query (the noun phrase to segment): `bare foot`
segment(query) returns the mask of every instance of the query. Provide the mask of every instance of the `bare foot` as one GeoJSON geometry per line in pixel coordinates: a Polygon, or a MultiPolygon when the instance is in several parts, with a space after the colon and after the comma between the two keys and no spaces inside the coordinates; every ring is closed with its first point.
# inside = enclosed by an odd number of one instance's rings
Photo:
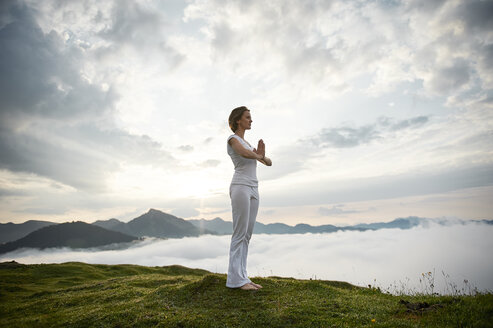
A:
{"type": "Polygon", "coordinates": [[[240,289],[245,290],[257,290],[258,288],[252,284],[250,283],[248,283],[240,287],[240,289]]]}
{"type": "Polygon", "coordinates": [[[260,285],[252,282],[249,284],[251,284],[257,288],[258,289],[264,288],[260,285]]]}

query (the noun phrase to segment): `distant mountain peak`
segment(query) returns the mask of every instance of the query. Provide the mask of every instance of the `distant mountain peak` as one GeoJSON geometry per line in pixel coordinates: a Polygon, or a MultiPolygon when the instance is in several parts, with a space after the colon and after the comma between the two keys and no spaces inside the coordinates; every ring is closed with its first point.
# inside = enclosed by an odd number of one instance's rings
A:
{"type": "Polygon", "coordinates": [[[164,212],[163,211],[152,208],[150,208],[146,214],[168,214],[164,212]]]}
{"type": "Polygon", "coordinates": [[[140,236],[161,237],[170,237],[174,238],[188,236],[196,236],[200,235],[200,231],[191,223],[185,220],[159,210],[151,208],[149,211],[130,221],[125,225],[132,231],[134,235],[140,236]]]}

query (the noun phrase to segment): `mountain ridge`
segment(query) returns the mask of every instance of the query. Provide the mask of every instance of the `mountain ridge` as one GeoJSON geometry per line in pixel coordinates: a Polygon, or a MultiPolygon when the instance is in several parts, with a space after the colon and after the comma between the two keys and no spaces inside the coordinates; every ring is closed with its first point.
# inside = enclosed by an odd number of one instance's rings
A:
{"type": "MultiPolygon", "coordinates": [[[[493,220],[472,220],[468,221],[462,220],[455,220],[451,222],[444,219],[437,219],[423,218],[414,216],[410,216],[405,218],[397,218],[391,221],[387,222],[364,223],[360,224],[343,226],[337,226],[328,224],[324,225],[314,226],[304,223],[300,223],[292,226],[282,223],[278,223],[264,224],[260,222],[256,222],[254,229],[254,233],[280,234],[313,233],[327,233],[339,231],[361,231],[396,228],[403,229],[409,229],[421,225],[427,226],[431,223],[446,225],[450,223],[456,223],[465,224],[469,222],[493,224],[493,220]]],[[[201,219],[197,220],[188,220],[192,223],[204,229],[214,230],[219,234],[231,234],[232,230],[232,222],[223,220],[217,217],[212,220],[201,219]]]]}
{"type": "Polygon", "coordinates": [[[57,223],[49,221],[29,220],[19,224],[16,224],[11,222],[5,223],[0,223],[0,244],[9,242],[14,241],[21,238],[34,231],[46,226],[52,225],[57,223]]]}
{"type": "Polygon", "coordinates": [[[145,213],[136,218],[133,219],[126,223],[113,218],[108,220],[99,220],[91,224],[139,237],[176,238],[191,237],[206,233],[210,233],[214,234],[214,232],[206,229],[201,230],[188,221],[170,214],[151,208],[145,213]]]}
{"type": "MultiPolygon", "coordinates": [[[[209,220],[203,219],[196,219],[186,220],[150,207],[147,212],[127,222],[123,222],[113,218],[106,220],[98,220],[90,224],[111,231],[138,238],[142,237],[173,238],[193,237],[205,234],[220,235],[227,235],[232,233],[232,222],[224,220],[218,217],[209,220]]],[[[254,233],[277,234],[327,233],[339,231],[363,231],[393,228],[408,229],[421,225],[428,225],[432,222],[443,225],[450,224],[450,220],[442,219],[433,219],[410,216],[406,218],[397,218],[388,222],[363,223],[350,226],[337,226],[329,224],[314,226],[304,223],[300,223],[293,226],[282,223],[273,223],[265,224],[257,221],[254,228],[254,233]]],[[[5,245],[5,240],[9,243],[16,241],[35,231],[58,223],[46,221],[29,220],[21,224],[7,223],[0,224],[0,236],[4,236],[4,239],[0,239],[0,246],[5,245]],[[12,240],[15,236],[19,238],[12,240]]],[[[493,220],[473,220],[467,221],[458,219],[451,222],[456,224],[470,222],[493,224],[493,220]]]]}
{"type": "Polygon", "coordinates": [[[42,249],[56,247],[85,248],[103,246],[118,243],[129,242],[139,239],[136,237],[127,235],[80,221],[69,222],[47,226],[30,233],[26,236],[12,242],[5,243],[0,246],[0,254],[9,252],[25,247],[42,249]]]}

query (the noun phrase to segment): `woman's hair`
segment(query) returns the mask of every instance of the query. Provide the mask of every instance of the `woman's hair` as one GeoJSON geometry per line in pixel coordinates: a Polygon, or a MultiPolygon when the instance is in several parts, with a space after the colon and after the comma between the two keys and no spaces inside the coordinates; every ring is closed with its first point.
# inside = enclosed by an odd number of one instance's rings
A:
{"type": "Polygon", "coordinates": [[[240,120],[244,112],[249,110],[247,107],[243,106],[233,109],[230,115],[228,120],[229,122],[229,126],[234,133],[238,128],[238,124],[237,121],[240,120]]]}

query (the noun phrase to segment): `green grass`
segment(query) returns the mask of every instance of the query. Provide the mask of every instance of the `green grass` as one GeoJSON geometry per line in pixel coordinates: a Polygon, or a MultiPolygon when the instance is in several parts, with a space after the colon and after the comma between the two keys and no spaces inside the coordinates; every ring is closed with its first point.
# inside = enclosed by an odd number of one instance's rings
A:
{"type": "Polygon", "coordinates": [[[471,296],[402,295],[398,296],[382,293],[378,289],[357,287],[344,282],[313,280],[300,280],[276,277],[256,278],[255,282],[262,284],[264,289],[256,291],[244,291],[225,287],[226,276],[180,266],[150,267],[131,265],[94,265],[73,262],[58,264],[21,265],[10,262],[0,263],[0,327],[236,327],[493,327],[493,294],[478,294],[471,296]],[[426,302],[431,306],[424,310],[409,310],[400,300],[413,303],[426,302]]]}

